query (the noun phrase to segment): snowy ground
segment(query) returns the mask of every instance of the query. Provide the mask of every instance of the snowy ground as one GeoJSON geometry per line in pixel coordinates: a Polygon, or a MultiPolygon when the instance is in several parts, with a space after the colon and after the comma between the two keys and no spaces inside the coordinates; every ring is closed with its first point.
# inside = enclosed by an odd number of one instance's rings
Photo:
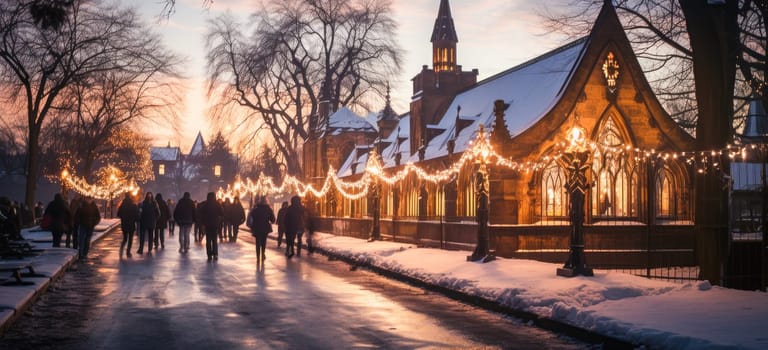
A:
{"type": "Polygon", "coordinates": [[[743,349],[768,349],[768,293],[735,290],[712,286],[706,280],[681,284],[647,279],[622,273],[596,271],[594,277],[565,278],[556,276],[556,269],[562,265],[519,259],[500,259],[484,264],[465,261],[469,252],[419,248],[409,244],[390,242],[368,242],[364,240],[321,233],[315,233],[316,246],[333,253],[348,256],[381,268],[414,277],[420,280],[500,303],[504,305],[617,338],[654,347],[677,349],[726,348],[743,349]]]}

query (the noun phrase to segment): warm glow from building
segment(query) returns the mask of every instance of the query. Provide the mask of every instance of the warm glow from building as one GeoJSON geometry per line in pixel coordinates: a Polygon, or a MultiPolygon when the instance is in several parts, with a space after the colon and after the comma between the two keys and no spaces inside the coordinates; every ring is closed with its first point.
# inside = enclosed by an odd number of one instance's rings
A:
{"type": "Polygon", "coordinates": [[[219,165],[215,165],[214,168],[214,176],[217,177],[221,177],[221,166],[219,165]]]}
{"type": "Polygon", "coordinates": [[[165,164],[159,164],[158,173],[160,175],[165,175],[165,164]]]}

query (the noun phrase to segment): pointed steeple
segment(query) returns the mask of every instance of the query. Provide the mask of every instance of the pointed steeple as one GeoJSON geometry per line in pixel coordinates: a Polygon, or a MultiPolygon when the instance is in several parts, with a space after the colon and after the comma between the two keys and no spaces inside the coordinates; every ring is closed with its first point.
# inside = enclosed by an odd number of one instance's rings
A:
{"type": "Polygon", "coordinates": [[[441,0],[431,39],[433,46],[433,68],[436,72],[445,71],[454,71],[456,68],[456,45],[458,40],[448,0],[441,0]]]}
{"type": "Polygon", "coordinates": [[[205,145],[202,134],[203,133],[199,132],[190,150],[189,155],[190,156],[196,156],[202,154],[202,153],[205,149],[205,145]]]}

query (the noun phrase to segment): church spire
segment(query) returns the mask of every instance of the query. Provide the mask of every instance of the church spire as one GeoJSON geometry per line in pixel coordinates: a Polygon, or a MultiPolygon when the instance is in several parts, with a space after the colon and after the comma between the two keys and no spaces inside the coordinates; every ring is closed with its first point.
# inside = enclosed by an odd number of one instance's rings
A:
{"type": "Polygon", "coordinates": [[[452,71],[456,70],[456,46],[458,39],[452,17],[450,7],[448,0],[441,0],[437,17],[435,22],[431,40],[433,47],[433,68],[435,72],[446,71],[452,71]]]}

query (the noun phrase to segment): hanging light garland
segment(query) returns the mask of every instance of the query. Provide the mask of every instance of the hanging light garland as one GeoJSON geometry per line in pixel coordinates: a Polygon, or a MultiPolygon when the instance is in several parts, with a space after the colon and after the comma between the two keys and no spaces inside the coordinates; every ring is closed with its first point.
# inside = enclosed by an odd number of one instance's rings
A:
{"type": "Polygon", "coordinates": [[[102,184],[91,184],[84,178],[76,175],[66,167],[61,171],[61,181],[66,187],[82,195],[103,200],[109,200],[113,198],[118,194],[128,192],[135,196],[138,192],[139,188],[136,184],[133,179],[125,179],[118,176],[119,170],[110,165],[104,170],[96,171],[98,172],[105,171],[110,174],[105,179],[102,184]]]}
{"type": "MultiPolygon", "coordinates": [[[[250,179],[243,181],[239,180],[216,193],[219,198],[233,197],[248,193],[256,195],[269,195],[295,193],[303,197],[309,194],[318,198],[325,196],[333,187],[343,197],[350,200],[361,199],[367,195],[371,186],[378,181],[393,186],[414,174],[419,180],[437,184],[452,181],[469,164],[481,162],[503,168],[526,173],[542,169],[552,161],[561,158],[569,145],[566,141],[558,143],[554,155],[546,155],[537,160],[521,162],[500,155],[491,144],[489,136],[481,126],[474,141],[470,141],[468,148],[456,162],[444,169],[431,171],[410,162],[394,173],[387,173],[375,148],[369,155],[364,172],[358,180],[346,181],[339,178],[334,168],[330,167],[320,188],[316,188],[311,184],[306,184],[294,176],[287,175],[279,186],[275,184],[274,179],[268,176],[260,176],[255,182],[250,179]]],[[[760,151],[756,145],[728,144],[724,149],[707,151],[665,152],[628,146],[609,146],[584,139],[584,146],[594,154],[610,155],[629,158],[638,161],[683,161],[693,166],[696,173],[701,174],[711,171],[722,173],[723,156],[733,160],[748,160],[752,152],[760,151]]]]}

